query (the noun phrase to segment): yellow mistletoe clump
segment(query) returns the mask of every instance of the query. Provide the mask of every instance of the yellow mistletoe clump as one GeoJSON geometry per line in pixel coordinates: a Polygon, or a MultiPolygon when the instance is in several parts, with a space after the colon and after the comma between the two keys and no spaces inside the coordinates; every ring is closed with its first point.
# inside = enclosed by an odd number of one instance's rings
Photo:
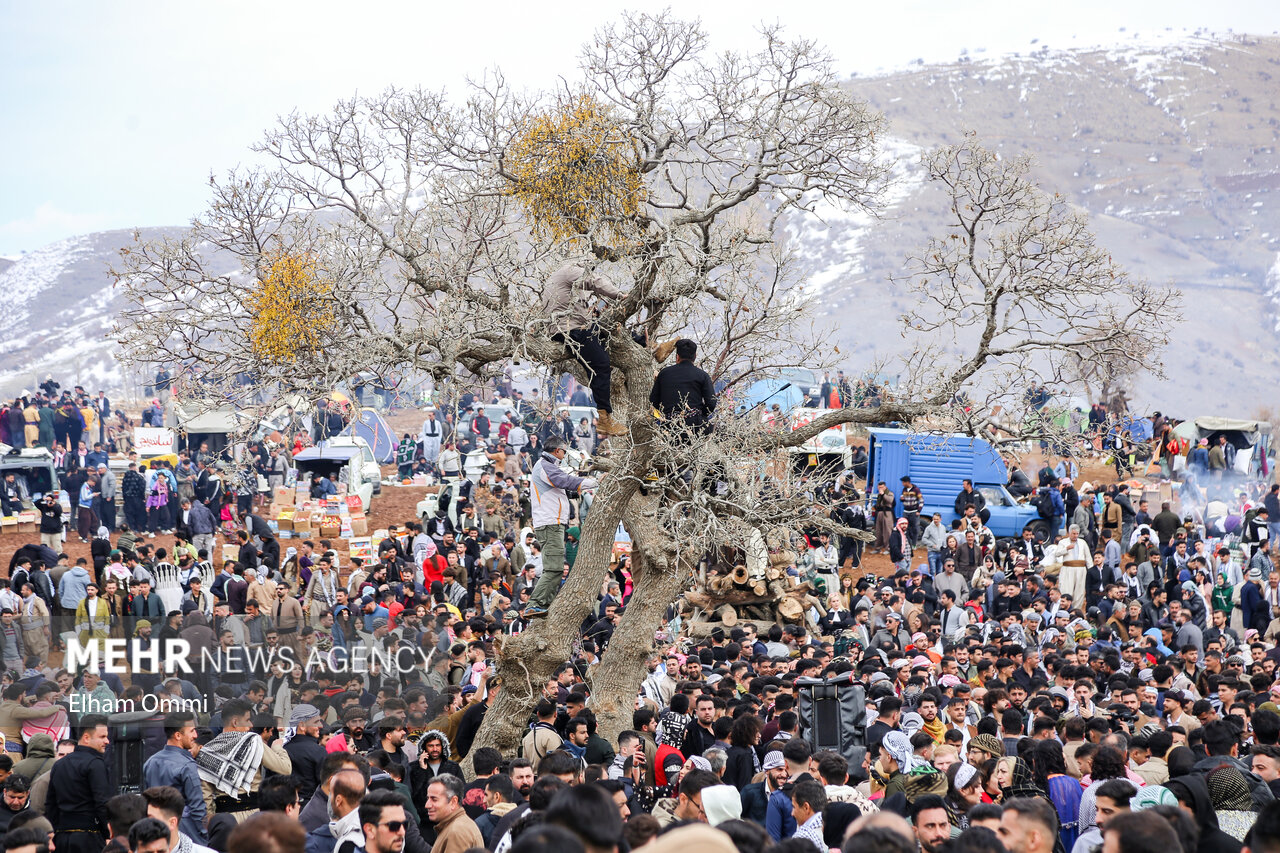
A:
{"type": "Polygon", "coordinates": [[[264,273],[245,303],[250,315],[249,340],[254,356],[270,364],[287,365],[317,355],[321,350],[334,324],[331,283],[319,272],[314,257],[282,250],[267,259],[264,273]]]}
{"type": "Polygon", "coordinates": [[[505,156],[506,171],[511,182],[508,192],[525,207],[536,228],[558,240],[591,234],[597,242],[614,245],[624,242],[646,197],[634,147],[624,131],[601,104],[586,96],[580,96],[569,104],[530,120],[509,146],[505,156]]]}

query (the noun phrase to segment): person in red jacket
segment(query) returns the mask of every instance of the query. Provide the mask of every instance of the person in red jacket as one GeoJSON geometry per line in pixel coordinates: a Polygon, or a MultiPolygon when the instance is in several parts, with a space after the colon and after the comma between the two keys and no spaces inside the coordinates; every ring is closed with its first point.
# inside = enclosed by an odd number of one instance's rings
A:
{"type": "Polygon", "coordinates": [[[428,539],[426,546],[426,556],[422,564],[423,584],[426,590],[430,590],[434,581],[443,581],[444,572],[447,566],[447,560],[438,550],[434,542],[428,539]]]}

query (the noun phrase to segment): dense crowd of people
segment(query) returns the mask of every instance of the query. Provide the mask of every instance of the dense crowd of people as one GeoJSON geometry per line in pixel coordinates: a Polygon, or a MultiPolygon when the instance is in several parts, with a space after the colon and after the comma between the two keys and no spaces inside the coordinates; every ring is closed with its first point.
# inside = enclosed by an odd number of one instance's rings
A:
{"type": "MultiPolygon", "coordinates": [[[[956,521],[923,515],[924,496],[910,480],[859,489],[866,465],[811,482],[844,526],[871,530],[870,550],[890,555],[888,575],[863,574],[863,540],[819,531],[796,535],[787,576],[817,592],[823,604],[785,623],[727,625],[691,639],[673,604],[624,731],[602,731],[591,681],[633,592],[627,559],[614,562],[568,659],[544,685],[514,756],[476,739],[487,710],[509,676],[493,668],[503,643],[544,615],[577,557],[578,529],[595,483],[566,467],[570,448],[589,455],[605,434],[564,414],[547,419],[514,391],[495,425],[480,398],[464,401],[465,420],[432,411],[398,451],[399,474],[459,477],[471,460],[486,466],[424,525],[419,518],[394,527],[369,560],[346,559],[324,538],[279,541],[261,515],[258,476],[241,480],[202,448],[145,471],[132,459],[116,494],[104,447],[58,458],[61,476],[97,469],[73,519],[41,496],[41,538],[18,548],[0,585],[0,829],[6,851],[382,853],[664,850],[1051,853],[1221,853],[1280,849],[1280,564],[1280,487],[1215,475],[1215,457],[1197,453],[1154,513],[1141,486],[1086,484],[1070,459],[1010,481],[1041,510],[1051,535],[1000,541],[985,525],[981,494],[965,483],[954,498],[956,521]],[[859,692],[865,714],[819,719],[809,710],[813,679],[859,692]],[[184,641],[190,670],[162,665],[174,640],[184,641]],[[90,556],[69,558],[64,542],[89,531],[90,556]],[[68,652],[99,649],[98,667],[71,667],[68,652]],[[838,727],[846,749],[814,751],[838,727]],[[106,654],[110,641],[132,640],[116,658],[106,654]]],[[[703,429],[716,401],[691,342],[680,341],[651,398],[659,411],[703,429]]],[[[275,485],[285,478],[293,445],[246,445],[247,470],[275,485]]],[[[857,393],[842,376],[822,386],[837,402],[857,393]]]]}

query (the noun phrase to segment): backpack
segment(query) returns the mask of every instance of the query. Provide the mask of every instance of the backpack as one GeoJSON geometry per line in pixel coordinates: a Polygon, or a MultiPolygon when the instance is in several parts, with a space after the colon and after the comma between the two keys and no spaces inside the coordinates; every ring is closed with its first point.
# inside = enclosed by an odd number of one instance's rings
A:
{"type": "Polygon", "coordinates": [[[1043,519],[1052,519],[1054,514],[1052,498],[1047,492],[1041,491],[1034,500],[1034,506],[1036,507],[1039,517],[1043,519]]]}

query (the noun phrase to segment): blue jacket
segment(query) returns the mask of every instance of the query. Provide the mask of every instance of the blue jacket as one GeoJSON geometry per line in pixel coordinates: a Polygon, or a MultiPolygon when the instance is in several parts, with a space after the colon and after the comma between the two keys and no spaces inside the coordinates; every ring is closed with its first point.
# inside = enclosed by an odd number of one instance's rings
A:
{"type": "Polygon", "coordinates": [[[336,846],[336,840],[330,830],[328,822],[307,833],[305,845],[305,853],[333,853],[336,846]]]}
{"type": "Polygon", "coordinates": [[[1065,516],[1065,505],[1060,491],[1053,488],[1049,488],[1049,495],[1055,516],[1065,516]]]}
{"type": "Polygon", "coordinates": [[[87,595],[87,586],[90,581],[89,572],[82,566],[74,566],[61,577],[58,590],[59,600],[62,607],[74,611],[77,606],[87,595]]]}
{"type": "Polygon", "coordinates": [[[741,813],[743,818],[764,827],[766,819],[768,800],[768,795],[765,788],[766,784],[764,780],[743,786],[740,796],[742,805],[741,813]]]}
{"type": "Polygon", "coordinates": [[[796,832],[796,823],[792,813],[792,801],[789,793],[785,790],[779,790],[772,793],[769,798],[765,824],[766,830],[775,843],[785,838],[791,837],[796,832]]]}
{"type": "MultiPolygon", "coordinates": [[[[212,513],[204,504],[197,501],[192,503],[188,518],[188,524],[192,535],[207,535],[215,533],[217,529],[217,522],[212,513]]],[[[215,556],[210,554],[211,559],[215,556]]]]}
{"type": "Polygon", "coordinates": [[[180,830],[199,844],[203,845],[207,843],[204,831],[206,808],[196,761],[186,750],[167,744],[162,749],[146,761],[143,766],[143,787],[171,786],[182,794],[186,802],[179,824],[180,830]]]}
{"type": "Polygon", "coordinates": [[[1243,586],[1241,592],[1241,608],[1245,629],[1251,628],[1258,630],[1260,634],[1265,632],[1270,620],[1270,607],[1256,582],[1248,581],[1243,586]]]}

